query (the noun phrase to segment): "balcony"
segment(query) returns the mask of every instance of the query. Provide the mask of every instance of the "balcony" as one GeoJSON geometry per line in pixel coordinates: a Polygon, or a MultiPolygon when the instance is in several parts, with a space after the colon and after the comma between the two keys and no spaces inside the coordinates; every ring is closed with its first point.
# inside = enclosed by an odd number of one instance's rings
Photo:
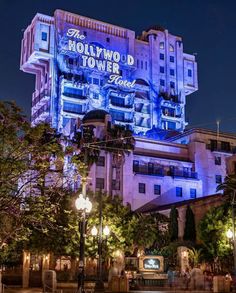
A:
{"type": "Polygon", "coordinates": [[[119,103],[113,102],[115,101],[110,100],[109,105],[110,108],[113,108],[117,110],[130,112],[130,110],[133,110],[133,105],[131,104],[130,106],[129,104],[127,105],[119,103]]]}
{"type": "Polygon", "coordinates": [[[151,168],[147,165],[149,164],[144,164],[146,165],[133,166],[133,172],[137,174],[148,175],[155,176],[159,176],[163,177],[165,175],[163,166],[153,166],[153,168],[151,168]]]}
{"type": "Polygon", "coordinates": [[[198,178],[198,174],[195,172],[190,171],[178,170],[178,169],[173,171],[169,171],[168,170],[167,175],[171,176],[175,178],[180,178],[193,179],[197,180],[198,178]]]}
{"type": "Polygon", "coordinates": [[[149,163],[140,165],[136,163],[136,165],[134,162],[133,167],[133,172],[136,174],[146,175],[157,176],[162,176],[160,177],[166,176],[170,176],[174,178],[178,178],[191,179],[197,180],[198,178],[198,174],[189,170],[179,169],[173,169],[173,170],[165,166],[161,165],[156,165],[152,163],[149,163]]]}
{"type": "Polygon", "coordinates": [[[206,145],[206,149],[210,150],[212,152],[229,153],[236,153],[236,147],[234,146],[232,146],[228,143],[221,145],[223,144],[219,142],[217,145],[217,143],[213,144],[208,144],[206,145]]]}

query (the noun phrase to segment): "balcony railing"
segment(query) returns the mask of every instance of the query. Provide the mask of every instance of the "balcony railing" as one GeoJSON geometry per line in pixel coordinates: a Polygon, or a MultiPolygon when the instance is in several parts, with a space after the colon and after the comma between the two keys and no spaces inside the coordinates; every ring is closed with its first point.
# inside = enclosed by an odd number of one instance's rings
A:
{"type": "Polygon", "coordinates": [[[223,147],[219,144],[220,145],[215,145],[207,144],[206,146],[206,150],[207,149],[213,152],[215,151],[218,152],[233,153],[235,153],[236,152],[236,148],[234,145],[233,147],[229,145],[230,146],[224,147],[223,147]]]}
{"type": "Polygon", "coordinates": [[[198,179],[198,174],[195,172],[182,170],[180,169],[173,170],[167,169],[163,166],[157,165],[159,166],[151,166],[151,167],[147,165],[140,165],[138,166],[134,165],[133,168],[133,172],[137,174],[147,175],[156,176],[170,176],[174,178],[178,178],[195,179],[195,180],[198,179]]]}
{"type": "Polygon", "coordinates": [[[65,93],[64,91],[63,96],[71,98],[79,99],[86,100],[87,98],[87,96],[79,95],[79,94],[65,93]]]}
{"type": "Polygon", "coordinates": [[[124,108],[133,108],[133,104],[126,104],[118,103],[112,100],[110,100],[111,105],[124,108]]]}

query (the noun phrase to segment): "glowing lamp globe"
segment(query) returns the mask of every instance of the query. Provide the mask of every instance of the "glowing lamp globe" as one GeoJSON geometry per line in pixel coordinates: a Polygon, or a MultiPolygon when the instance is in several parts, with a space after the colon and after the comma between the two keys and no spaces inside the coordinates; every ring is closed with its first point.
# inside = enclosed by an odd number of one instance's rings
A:
{"type": "Polygon", "coordinates": [[[97,236],[98,232],[97,228],[94,226],[93,227],[91,230],[92,237],[93,235],[94,237],[97,236]]]}
{"type": "Polygon", "coordinates": [[[108,226],[106,225],[103,230],[104,235],[107,236],[110,234],[110,230],[108,226]]]}
{"type": "Polygon", "coordinates": [[[78,211],[81,211],[85,209],[85,200],[82,194],[80,194],[78,198],[77,198],[75,202],[75,206],[78,211]]]}
{"type": "Polygon", "coordinates": [[[228,230],[227,230],[226,234],[227,238],[231,239],[233,237],[233,233],[230,229],[228,230]]]}

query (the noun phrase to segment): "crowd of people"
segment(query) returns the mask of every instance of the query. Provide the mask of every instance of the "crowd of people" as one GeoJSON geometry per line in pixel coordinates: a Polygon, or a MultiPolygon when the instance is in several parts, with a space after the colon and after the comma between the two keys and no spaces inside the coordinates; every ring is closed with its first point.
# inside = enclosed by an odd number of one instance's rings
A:
{"type": "MultiPolygon", "coordinates": [[[[168,284],[169,287],[179,287],[186,290],[190,289],[197,290],[211,290],[213,287],[213,280],[214,274],[206,269],[205,271],[201,270],[200,266],[196,266],[192,269],[188,267],[182,272],[179,271],[178,268],[174,268],[170,266],[167,272],[168,284]]],[[[224,276],[224,280],[229,282],[229,286],[232,287],[232,279],[231,275],[228,271],[224,276]]]]}

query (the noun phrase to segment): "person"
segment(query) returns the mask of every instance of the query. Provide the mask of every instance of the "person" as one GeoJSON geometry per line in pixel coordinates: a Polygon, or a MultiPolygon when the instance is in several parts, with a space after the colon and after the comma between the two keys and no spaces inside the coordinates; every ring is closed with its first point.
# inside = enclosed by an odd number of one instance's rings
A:
{"type": "Polygon", "coordinates": [[[119,275],[119,271],[115,261],[112,261],[111,265],[109,269],[108,276],[108,283],[110,284],[112,280],[112,277],[117,276],[119,275]]]}
{"type": "Polygon", "coordinates": [[[187,290],[189,289],[190,279],[191,281],[190,271],[189,267],[186,267],[186,268],[183,275],[184,281],[184,286],[185,288],[183,289],[187,290]]]}
{"type": "Polygon", "coordinates": [[[169,287],[172,287],[174,284],[174,279],[175,275],[172,267],[169,267],[168,271],[167,272],[168,283],[169,287]]]}

